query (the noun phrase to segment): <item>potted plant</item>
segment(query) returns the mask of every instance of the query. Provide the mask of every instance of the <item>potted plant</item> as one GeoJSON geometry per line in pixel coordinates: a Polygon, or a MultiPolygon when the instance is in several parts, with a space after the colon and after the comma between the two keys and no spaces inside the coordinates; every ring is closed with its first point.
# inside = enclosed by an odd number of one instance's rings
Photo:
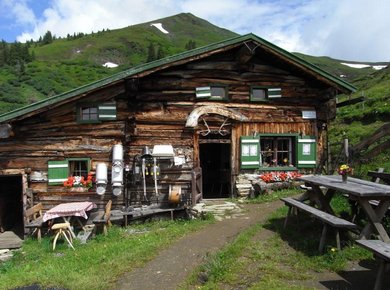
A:
{"type": "Polygon", "coordinates": [[[348,175],[352,174],[352,169],[349,165],[345,164],[342,164],[337,170],[338,174],[341,175],[342,179],[342,182],[346,183],[347,181],[348,175]]]}

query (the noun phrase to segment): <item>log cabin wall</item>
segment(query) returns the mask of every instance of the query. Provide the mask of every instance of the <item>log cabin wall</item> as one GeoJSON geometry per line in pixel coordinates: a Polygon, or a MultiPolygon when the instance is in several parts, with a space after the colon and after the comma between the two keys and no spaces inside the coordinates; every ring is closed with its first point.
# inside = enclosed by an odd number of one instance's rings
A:
{"type": "MultiPolygon", "coordinates": [[[[228,142],[231,147],[230,167],[232,179],[240,173],[240,137],[256,134],[292,134],[315,136],[319,141],[317,148],[320,154],[323,148],[327,120],[333,117],[335,106],[332,100],[337,92],[304,72],[293,69],[289,63],[276,58],[265,51],[261,53],[252,53],[242,45],[225,51],[161,69],[154,72],[146,71],[79,96],[62,103],[54,104],[38,114],[12,123],[13,136],[0,142],[0,167],[6,169],[22,169],[29,173],[29,189],[33,192],[34,202],[44,202],[45,209],[64,201],[92,200],[102,208],[109,198],[114,200],[114,207],[144,203],[145,199],[142,185],[138,182],[132,182],[131,174],[134,159],[147,145],[150,149],[159,144],[169,144],[173,146],[176,155],[182,158],[182,164],[176,165],[170,160],[159,160],[161,167],[161,173],[158,185],[159,196],[154,195],[153,182],[148,181],[146,198],[148,202],[167,202],[167,196],[171,185],[175,184],[181,187],[184,200],[190,202],[191,189],[191,170],[199,165],[199,142],[212,142],[201,137],[198,132],[206,129],[204,123],[200,122],[196,128],[185,128],[187,118],[196,107],[207,105],[218,106],[236,110],[247,117],[247,121],[230,120],[227,127],[229,141],[222,137],[213,142],[228,142]],[[97,195],[94,190],[82,193],[74,193],[61,186],[49,186],[47,181],[48,161],[69,158],[90,158],[92,171],[96,168],[97,161],[111,164],[112,145],[122,143],[125,150],[125,164],[129,165],[130,172],[126,172],[128,195],[128,200],[123,195],[114,199],[109,189],[103,197],[97,195]],[[117,120],[91,124],[79,124],[76,119],[76,109],[79,102],[115,102],[117,107],[117,120]],[[209,86],[213,84],[224,85],[228,91],[228,99],[221,101],[197,99],[195,91],[197,87],[209,86]],[[262,102],[250,102],[250,91],[253,86],[281,88],[282,97],[262,102]],[[302,117],[302,110],[316,110],[318,119],[308,120],[302,117]]],[[[225,121],[226,117],[210,114],[202,116],[214,132],[225,121]]]]}
{"type": "MultiPolygon", "coordinates": [[[[103,208],[110,196],[99,197],[94,191],[82,192],[74,192],[60,185],[48,185],[48,161],[53,160],[63,160],[67,158],[91,158],[91,170],[96,169],[96,162],[102,162],[111,163],[111,152],[113,144],[123,141],[125,124],[123,120],[109,121],[92,124],[79,124],[76,119],[76,110],[79,100],[74,100],[13,124],[14,136],[0,142],[0,168],[17,169],[22,169],[28,174],[28,186],[33,195],[34,203],[42,202],[46,210],[61,202],[84,201],[94,201],[99,207],[103,208]]],[[[113,100],[123,89],[123,85],[119,87],[114,86],[101,92],[95,92],[81,101],[84,102],[104,102],[113,100]]],[[[121,198],[113,200],[119,204],[123,204],[121,198]]],[[[25,206],[30,207],[31,203],[25,206]]]]}
{"type": "MultiPolygon", "coordinates": [[[[185,153],[187,162],[184,166],[174,167],[164,170],[162,185],[174,182],[181,182],[185,188],[189,188],[191,175],[190,170],[199,164],[199,132],[205,129],[201,121],[196,129],[186,128],[184,125],[188,116],[196,107],[206,105],[222,106],[237,110],[248,118],[249,122],[241,122],[230,120],[232,127],[229,132],[232,149],[231,172],[233,176],[240,173],[239,162],[240,152],[239,137],[255,134],[289,134],[293,133],[310,136],[323,136],[323,127],[318,124],[327,123],[326,119],[318,120],[307,120],[302,118],[302,110],[316,110],[319,117],[330,113],[324,110],[324,104],[334,95],[325,87],[320,85],[318,81],[308,79],[303,75],[298,75],[274,59],[269,59],[267,55],[251,57],[251,62],[241,64],[237,59],[237,55],[240,48],[237,49],[168,69],[131,81],[131,88],[127,89],[128,103],[128,126],[130,130],[125,135],[130,138],[125,145],[129,148],[129,160],[136,154],[140,154],[144,146],[152,146],[156,144],[170,144],[177,150],[185,153]],[[228,101],[212,101],[196,98],[195,89],[199,87],[209,86],[211,84],[225,85],[228,89],[228,101]],[[282,98],[257,103],[250,101],[250,91],[252,86],[265,87],[280,87],[282,91],[282,98]]],[[[203,116],[211,128],[217,129],[225,119],[210,115],[203,116]]],[[[319,153],[323,150],[322,143],[318,143],[319,153]]],[[[139,199],[141,194],[138,189],[135,199],[139,199]]]]}

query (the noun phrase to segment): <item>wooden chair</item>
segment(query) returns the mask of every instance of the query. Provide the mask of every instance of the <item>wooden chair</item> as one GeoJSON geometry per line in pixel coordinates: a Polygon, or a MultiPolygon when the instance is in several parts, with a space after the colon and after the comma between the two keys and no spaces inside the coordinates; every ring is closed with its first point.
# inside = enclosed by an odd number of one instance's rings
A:
{"type": "Polygon", "coordinates": [[[97,230],[97,228],[103,228],[103,231],[104,235],[107,235],[107,228],[111,226],[111,220],[110,222],[111,214],[112,200],[109,200],[105,207],[105,211],[100,213],[93,219],[93,223],[95,224],[95,233],[97,230]]]}
{"type": "Polygon", "coordinates": [[[41,241],[41,237],[43,222],[43,215],[42,213],[43,207],[42,203],[39,203],[34,206],[26,210],[26,221],[25,228],[28,228],[33,229],[32,235],[36,233],[37,234],[37,238],[40,242],[41,241]]]}
{"type": "Polygon", "coordinates": [[[55,235],[53,242],[53,251],[55,250],[56,244],[57,241],[60,236],[63,236],[73,250],[75,250],[72,243],[72,235],[70,231],[70,224],[67,222],[63,223],[59,223],[55,224],[50,228],[54,231],[55,235]]]}

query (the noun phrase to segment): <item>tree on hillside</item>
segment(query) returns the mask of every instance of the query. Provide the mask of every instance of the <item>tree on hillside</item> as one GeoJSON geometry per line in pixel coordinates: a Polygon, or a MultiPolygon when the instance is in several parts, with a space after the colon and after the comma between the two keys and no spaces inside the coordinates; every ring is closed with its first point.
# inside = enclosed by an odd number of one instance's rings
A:
{"type": "Polygon", "coordinates": [[[28,43],[25,44],[18,42],[8,44],[3,39],[0,45],[0,66],[8,65],[12,65],[12,66],[21,64],[19,63],[21,62],[26,63],[30,62],[34,60],[34,55],[29,53],[29,48],[30,44],[28,43]]]}
{"type": "Polygon", "coordinates": [[[150,62],[156,60],[156,55],[155,48],[153,43],[150,43],[148,47],[147,62],[150,62]]]}
{"type": "Polygon", "coordinates": [[[165,54],[160,44],[157,51],[157,54],[156,59],[160,59],[165,57],[165,54]]]}
{"type": "Polygon", "coordinates": [[[43,37],[42,40],[42,45],[44,45],[49,44],[53,42],[53,37],[51,32],[49,31],[47,31],[43,37]]]}
{"type": "Polygon", "coordinates": [[[10,47],[9,55],[8,64],[13,65],[17,64],[20,59],[22,59],[22,44],[19,42],[15,41],[10,47]]]}
{"type": "Polygon", "coordinates": [[[0,66],[2,66],[8,63],[9,55],[9,48],[5,40],[2,40],[0,46],[0,66]]]}
{"type": "Polygon", "coordinates": [[[191,50],[196,48],[196,42],[194,40],[190,40],[186,43],[185,48],[187,50],[191,50]]]}

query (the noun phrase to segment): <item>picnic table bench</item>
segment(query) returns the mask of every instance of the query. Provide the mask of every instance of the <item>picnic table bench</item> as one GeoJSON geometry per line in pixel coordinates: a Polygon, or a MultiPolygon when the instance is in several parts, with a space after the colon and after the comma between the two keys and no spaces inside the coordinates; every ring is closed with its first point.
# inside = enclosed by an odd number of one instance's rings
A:
{"type": "Polygon", "coordinates": [[[380,262],[379,269],[377,275],[374,290],[378,290],[382,289],[382,284],[387,265],[389,265],[390,261],[390,244],[384,242],[380,240],[356,240],[356,243],[361,246],[371,251],[378,260],[379,258],[380,262]]]}
{"type": "Polygon", "coordinates": [[[293,208],[306,212],[323,222],[323,226],[322,233],[319,246],[319,251],[322,252],[325,244],[328,227],[329,225],[335,228],[336,232],[336,240],[337,248],[340,250],[341,247],[340,242],[339,228],[348,229],[356,229],[357,225],[353,223],[330,214],[311,206],[293,198],[288,197],[286,198],[280,198],[289,208],[284,224],[285,229],[287,225],[287,222],[292,213],[293,208]]]}

